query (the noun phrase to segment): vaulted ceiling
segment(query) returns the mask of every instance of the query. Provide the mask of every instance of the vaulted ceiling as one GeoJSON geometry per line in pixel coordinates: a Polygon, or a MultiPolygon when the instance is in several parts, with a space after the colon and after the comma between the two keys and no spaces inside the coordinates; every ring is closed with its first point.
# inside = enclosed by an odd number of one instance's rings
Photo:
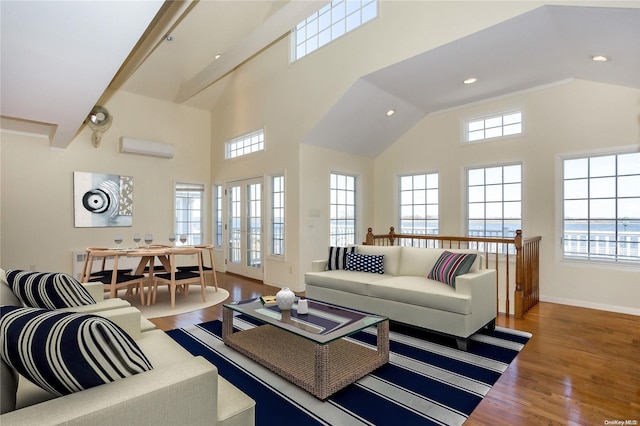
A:
{"type": "MultiPolygon", "coordinates": [[[[205,109],[213,109],[220,89],[216,83],[270,44],[284,36],[295,24],[328,1],[217,1],[27,2],[2,0],[1,4],[1,91],[0,110],[3,128],[43,134],[50,138],[52,146],[67,147],[93,106],[108,96],[108,87],[205,109]],[[171,44],[164,41],[166,34],[174,35],[171,44]],[[225,53],[219,60],[214,60],[215,53],[225,53]]],[[[574,78],[640,88],[640,8],[545,6],[361,77],[326,113],[302,142],[374,157],[426,115],[455,107],[574,78]],[[385,111],[391,106],[398,111],[388,122],[379,119],[379,111],[385,111]],[[612,57],[612,61],[596,64],[590,58],[597,53],[612,57]],[[469,87],[460,82],[471,75],[479,81],[469,87]]]]}

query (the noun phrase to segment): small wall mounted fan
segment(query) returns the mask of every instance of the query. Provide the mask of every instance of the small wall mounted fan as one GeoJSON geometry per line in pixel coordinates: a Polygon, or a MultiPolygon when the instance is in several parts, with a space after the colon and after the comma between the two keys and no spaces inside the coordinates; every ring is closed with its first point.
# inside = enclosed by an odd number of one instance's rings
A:
{"type": "Polygon", "coordinates": [[[102,135],[110,128],[113,118],[107,109],[101,106],[95,105],[86,120],[87,125],[93,130],[91,139],[92,145],[97,148],[100,144],[102,135]]]}

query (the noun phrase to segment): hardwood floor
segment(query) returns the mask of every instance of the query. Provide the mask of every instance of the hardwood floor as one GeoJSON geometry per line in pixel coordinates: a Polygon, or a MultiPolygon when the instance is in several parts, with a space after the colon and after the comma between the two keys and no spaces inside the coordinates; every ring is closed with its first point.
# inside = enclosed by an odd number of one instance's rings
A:
{"type": "MultiPolygon", "coordinates": [[[[533,337],[468,419],[465,425],[626,425],[640,425],[640,318],[635,316],[541,302],[520,320],[504,315],[498,316],[497,325],[530,332],[533,337]]],[[[277,292],[278,288],[229,274],[218,273],[218,284],[230,292],[230,300],[241,300],[277,292]]],[[[222,306],[218,305],[200,311],[152,320],[159,329],[168,330],[220,318],[222,314],[222,306]]]]}

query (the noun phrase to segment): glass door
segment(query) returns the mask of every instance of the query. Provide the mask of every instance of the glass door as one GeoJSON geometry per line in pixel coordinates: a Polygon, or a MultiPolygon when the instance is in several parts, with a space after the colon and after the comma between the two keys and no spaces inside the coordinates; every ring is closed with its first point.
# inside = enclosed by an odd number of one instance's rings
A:
{"type": "Polygon", "coordinates": [[[228,229],[228,248],[227,271],[259,280],[263,279],[262,263],[263,259],[262,240],[262,178],[255,178],[229,183],[227,194],[229,210],[228,229]]]}

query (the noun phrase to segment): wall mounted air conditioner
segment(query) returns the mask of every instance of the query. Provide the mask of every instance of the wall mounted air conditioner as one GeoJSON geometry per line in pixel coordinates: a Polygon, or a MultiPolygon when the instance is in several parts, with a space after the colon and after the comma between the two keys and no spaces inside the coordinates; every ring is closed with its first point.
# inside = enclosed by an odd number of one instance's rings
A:
{"type": "Polygon", "coordinates": [[[173,158],[174,150],[174,146],[171,144],[161,142],[130,138],[124,136],[120,138],[120,152],[122,153],[142,155],[166,158],[173,158]]]}

